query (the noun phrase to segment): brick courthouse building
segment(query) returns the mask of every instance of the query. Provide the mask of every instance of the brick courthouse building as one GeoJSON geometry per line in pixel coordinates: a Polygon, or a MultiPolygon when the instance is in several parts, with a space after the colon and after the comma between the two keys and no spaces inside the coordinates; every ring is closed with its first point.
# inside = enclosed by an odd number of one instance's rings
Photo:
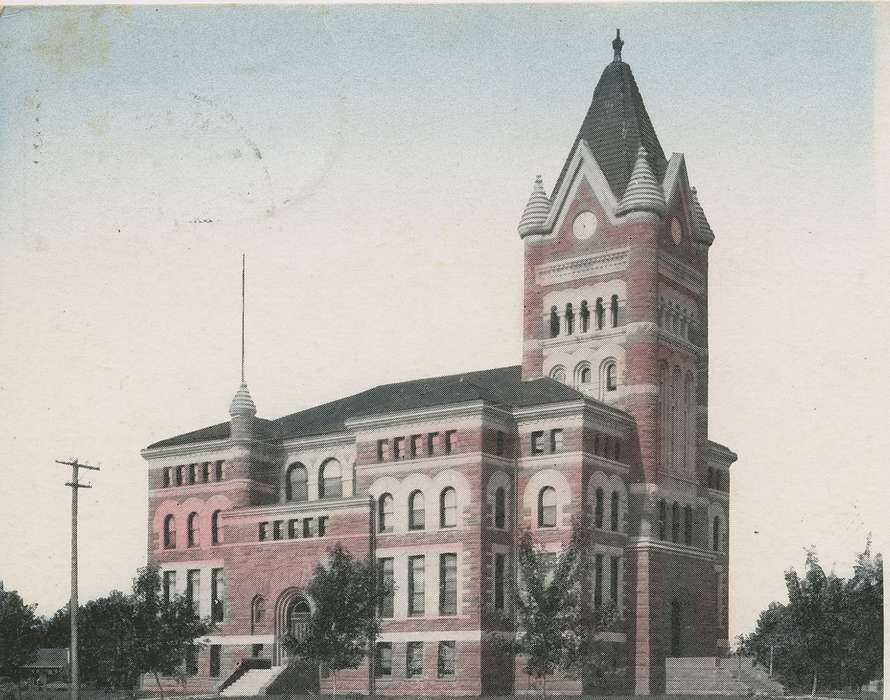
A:
{"type": "Polygon", "coordinates": [[[338,688],[395,695],[467,695],[536,692],[519,663],[499,655],[486,641],[488,631],[505,630],[501,611],[510,617],[517,534],[526,527],[547,550],[557,550],[569,539],[572,516],[582,516],[592,533],[592,605],[615,603],[623,614],[623,631],[607,633],[617,670],[606,679],[548,682],[553,691],[663,693],[667,656],[714,656],[727,648],[727,608],[729,468],[737,455],[708,438],[708,252],[714,237],[688,178],[683,154],[665,157],[616,37],[614,60],[605,68],[564,167],[549,198],[538,177],[518,228],[526,251],[522,365],[382,386],[273,420],[259,418],[245,383],[231,402],[229,421],[157,442],[142,452],[149,469],[149,557],[162,565],[165,590],[191,596],[202,615],[217,619],[216,631],[188,657],[189,689],[219,688],[244,658],[265,667],[269,689],[309,690],[318,675],[289,668],[279,639],[290,631],[298,635],[313,603],[302,593],[316,565],[336,541],[361,557],[373,556],[396,589],[386,604],[374,664],[338,674],[338,688]]]}

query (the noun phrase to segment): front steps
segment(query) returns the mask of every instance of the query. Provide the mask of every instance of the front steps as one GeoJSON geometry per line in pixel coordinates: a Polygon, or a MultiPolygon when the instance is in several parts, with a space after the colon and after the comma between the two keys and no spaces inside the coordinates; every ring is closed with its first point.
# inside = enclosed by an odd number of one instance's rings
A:
{"type": "Polygon", "coordinates": [[[266,689],[288,666],[273,666],[269,668],[254,668],[247,671],[237,680],[222,691],[219,696],[226,697],[255,696],[265,695],[266,689]]]}
{"type": "Polygon", "coordinates": [[[674,695],[782,695],[784,691],[781,685],[770,679],[762,669],[754,668],[750,659],[741,658],[741,674],[738,658],[693,657],[672,657],[666,659],[666,694],[674,695]]]}

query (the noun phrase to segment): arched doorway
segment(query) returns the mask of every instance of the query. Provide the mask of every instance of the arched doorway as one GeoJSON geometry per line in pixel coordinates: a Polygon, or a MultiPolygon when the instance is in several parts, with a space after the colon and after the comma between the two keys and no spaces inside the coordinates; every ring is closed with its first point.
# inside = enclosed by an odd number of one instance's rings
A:
{"type": "Polygon", "coordinates": [[[300,639],[305,635],[311,613],[311,609],[307,600],[301,596],[293,599],[288,606],[287,615],[287,633],[296,639],[300,639]]]}
{"type": "Polygon", "coordinates": [[[299,639],[305,635],[308,629],[312,611],[311,603],[300,589],[292,588],[283,592],[276,601],[275,612],[275,643],[273,649],[273,664],[288,666],[277,682],[278,690],[285,691],[291,694],[309,694],[318,692],[319,679],[317,666],[300,659],[290,657],[281,640],[286,634],[299,639]]]}

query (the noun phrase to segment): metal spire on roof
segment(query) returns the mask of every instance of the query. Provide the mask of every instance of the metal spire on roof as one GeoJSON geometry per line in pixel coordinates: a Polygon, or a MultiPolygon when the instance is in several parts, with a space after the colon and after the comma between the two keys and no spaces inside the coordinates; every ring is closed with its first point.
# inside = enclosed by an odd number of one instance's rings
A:
{"type": "Polygon", "coordinates": [[[621,52],[624,42],[621,38],[620,33],[620,29],[616,29],[616,38],[612,41],[612,45],[614,53],[614,58],[612,59],[616,62],[621,62],[622,58],[621,56],[621,52]]]}
{"type": "Polygon", "coordinates": [[[249,392],[245,379],[245,320],[246,298],[245,290],[246,286],[246,256],[243,252],[242,257],[242,304],[241,327],[241,384],[230,405],[230,416],[252,416],[256,414],[256,407],[249,392]]]}

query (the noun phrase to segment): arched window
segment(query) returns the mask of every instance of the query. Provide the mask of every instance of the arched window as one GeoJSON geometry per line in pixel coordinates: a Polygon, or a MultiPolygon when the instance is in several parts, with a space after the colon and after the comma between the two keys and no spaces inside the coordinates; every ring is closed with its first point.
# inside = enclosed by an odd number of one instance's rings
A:
{"type": "Polygon", "coordinates": [[[164,548],[172,549],[176,548],[176,532],[175,519],[174,515],[170,514],[165,517],[163,525],[163,544],[164,548]]]}
{"type": "Polygon", "coordinates": [[[200,539],[200,526],[198,513],[192,512],[187,519],[187,547],[195,547],[199,545],[200,539]]]}
{"type": "Polygon", "coordinates": [[[620,496],[617,491],[613,491],[611,497],[610,522],[610,527],[611,531],[616,532],[619,530],[620,496]]]}
{"type": "Polygon", "coordinates": [[[550,312],[550,337],[553,338],[557,337],[559,335],[560,327],[560,322],[556,305],[552,306],[550,312]]]}
{"type": "Polygon", "coordinates": [[[714,470],[712,467],[708,467],[707,474],[707,480],[708,478],[707,484],[708,488],[713,488],[714,484],[714,470]]]}
{"type": "Polygon", "coordinates": [[[611,326],[615,329],[618,325],[618,310],[619,312],[618,295],[612,295],[611,300],[610,306],[611,326]]]}
{"type": "Polygon", "coordinates": [[[692,544],[692,508],[688,504],[684,509],[684,542],[687,546],[692,544]]]}
{"type": "Polygon", "coordinates": [[[566,334],[570,335],[574,333],[574,316],[573,307],[571,303],[567,303],[565,309],[565,320],[566,334]]]}
{"type": "Polygon", "coordinates": [[[621,440],[616,438],[614,446],[614,455],[613,457],[615,461],[620,461],[621,453],[621,440]]]}
{"type": "Polygon", "coordinates": [[[557,519],[557,507],[556,492],[553,487],[547,486],[540,490],[538,498],[538,527],[555,527],[557,519]]]}
{"type": "Polygon", "coordinates": [[[600,438],[601,437],[599,433],[594,433],[594,445],[593,450],[595,455],[600,456],[600,447],[601,443],[600,438]]]}
{"type": "Polygon", "coordinates": [[[663,499],[659,502],[659,537],[661,540],[665,540],[667,535],[667,502],[663,499]]]}
{"type": "Polygon", "coordinates": [[[494,507],[494,527],[502,529],[505,527],[506,513],[506,508],[505,491],[503,487],[498,487],[495,492],[494,507]]]}
{"type": "Polygon", "coordinates": [[[720,551],[720,525],[721,525],[719,516],[714,516],[713,520],[712,531],[712,543],[714,551],[720,551]]]}
{"type": "Polygon", "coordinates": [[[603,513],[604,503],[604,493],[602,488],[597,488],[595,492],[594,519],[595,528],[601,529],[603,526],[603,521],[604,517],[603,513]]]}
{"type": "Polygon", "coordinates": [[[588,365],[584,365],[581,369],[578,376],[580,384],[589,384],[591,381],[591,369],[588,365]]]}
{"type": "Polygon", "coordinates": [[[335,459],[330,459],[321,466],[319,481],[320,489],[319,498],[338,498],[342,496],[342,473],[340,463],[335,459]]]}
{"type": "Polygon", "coordinates": [[[286,499],[289,501],[308,501],[308,487],[307,485],[308,477],[306,468],[301,463],[295,463],[288,467],[285,486],[286,490],[286,499]]]}
{"type": "Polygon", "coordinates": [[[551,370],[550,375],[551,378],[562,383],[566,383],[566,373],[565,369],[561,366],[556,366],[551,370]]]}
{"type": "Polygon", "coordinates": [[[671,538],[673,542],[679,542],[680,522],[680,509],[679,504],[675,501],[672,506],[671,513],[671,538]]]}
{"type": "Polygon", "coordinates": [[[378,531],[384,533],[393,531],[394,509],[393,496],[388,493],[384,493],[379,497],[378,504],[378,531]]]}
{"type": "Polygon", "coordinates": [[[255,629],[264,623],[266,615],[266,604],[265,599],[261,596],[256,596],[253,601],[251,613],[251,617],[252,633],[255,633],[255,629]]]}
{"type": "Polygon", "coordinates": [[[722,471],[718,469],[715,472],[715,490],[722,490],[722,471]]]}
{"type": "Polygon", "coordinates": [[[604,323],[604,310],[603,301],[601,297],[596,300],[595,311],[595,322],[597,330],[602,330],[604,323]]]}
{"type": "Polygon", "coordinates": [[[423,530],[425,527],[425,507],[424,494],[419,490],[412,492],[409,498],[409,530],[423,530]]]}
{"type": "Polygon", "coordinates": [[[617,368],[615,362],[613,361],[607,363],[604,370],[605,383],[606,391],[610,392],[617,390],[617,368]]]}
{"type": "Polygon", "coordinates": [[[446,528],[455,527],[457,523],[457,501],[455,488],[447,487],[440,492],[440,528],[446,528]]]}
{"type": "Polygon", "coordinates": [[[581,332],[585,333],[589,331],[590,323],[590,312],[587,301],[585,300],[581,302],[579,313],[580,327],[581,332]]]}
{"type": "Polygon", "coordinates": [[[219,522],[220,514],[219,510],[213,512],[211,519],[211,543],[216,546],[222,542],[222,530],[219,522]]]}
{"type": "Polygon", "coordinates": [[[677,657],[683,655],[682,635],[683,621],[683,612],[682,607],[679,601],[674,600],[671,604],[671,655],[677,657]]]}

